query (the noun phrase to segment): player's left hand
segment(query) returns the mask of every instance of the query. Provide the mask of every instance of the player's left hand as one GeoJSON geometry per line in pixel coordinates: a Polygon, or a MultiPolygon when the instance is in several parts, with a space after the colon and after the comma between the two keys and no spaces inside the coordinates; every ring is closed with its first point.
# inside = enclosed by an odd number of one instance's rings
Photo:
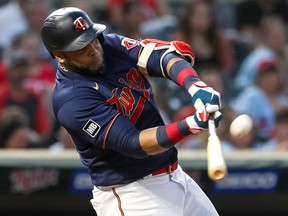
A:
{"type": "Polygon", "coordinates": [[[216,91],[212,88],[207,86],[204,82],[200,81],[197,81],[190,87],[188,91],[192,97],[192,101],[196,110],[197,110],[202,107],[203,107],[207,104],[213,105],[217,105],[218,106],[218,110],[215,111],[215,112],[219,110],[221,107],[221,98],[220,93],[216,91]]]}
{"type": "Polygon", "coordinates": [[[222,116],[221,112],[218,111],[218,105],[212,105],[208,104],[204,106],[196,110],[196,111],[193,116],[190,116],[186,118],[186,121],[189,127],[189,130],[193,133],[197,133],[203,130],[208,128],[208,125],[209,115],[213,115],[215,123],[215,126],[218,127],[219,123],[220,119],[221,121],[222,116]]]}

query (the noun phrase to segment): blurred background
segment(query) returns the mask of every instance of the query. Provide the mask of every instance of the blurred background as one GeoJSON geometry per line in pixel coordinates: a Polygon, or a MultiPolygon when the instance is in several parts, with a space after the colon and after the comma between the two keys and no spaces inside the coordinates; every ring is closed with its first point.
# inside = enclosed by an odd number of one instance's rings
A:
{"type": "MultiPolygon", "coordinates": [[[[194,68],[198,73],[201,80],[222,94],[222,108],[223,118],[217,131],[222,143],[222,148],[227,160],[229,175],[221,181],[213,182],[207,178],[205,149],[208,134],[204,132],[196,136],[186,138],[178,144],[180,162],[185,169],[200,185],[211,199],[221,215],[288,215],[288,209],[288,45],[288,1],[282,0],[120,0],[0,0],[0,175],[0,216],[29,215],[96,215],[90,203],[92,185],[87,171],[80,163],[68,134],[55,120],[52,111],[51,94],[54,83],[57,62],[51,58],[41,41],[40,30],[43,20],[54,10],[60,7],[71,6],[79,7],[88,13],[93,21],[107,25],[106,33],[116,33],[132,38],[154,38],[162,40],[183,40],[192,47],[196,55],[194,68]],[[229,130],[231,122],[241,114],[248,114],[252,120],[251,130],[243,136],[232,136],[229,130]]],[[[156,99],[166,123],[182,119],[194,113],[189,94],[183,89],[170,81],[158,78],[151,78],[156,99]]]]}

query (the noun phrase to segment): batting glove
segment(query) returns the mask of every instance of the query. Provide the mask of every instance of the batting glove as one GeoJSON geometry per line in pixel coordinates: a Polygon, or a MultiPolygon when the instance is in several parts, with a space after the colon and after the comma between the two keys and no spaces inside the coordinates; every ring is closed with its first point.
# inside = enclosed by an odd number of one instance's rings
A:
{"type": "Polygon", "coordinates": [[[218,110],[215,111],[215,112],[219,110],[221,107],[221,103],[220,99],[221,99],[220,93],[216,91],[212,88],[207,86],[204,82],[200,81],[194,82],[191,86],[188,90],[188,91],[192,97],[192,101],[194,105],[195,108],[198,109],[205,106],[207,104],[213,105],[217,105],[218,106],[218,110]]]}
{"type": "Polygon", "coordinates": [[[200,107],[202,108],[197,109],[194,115],[192,116],[190,116],[185,119],[188,126],[189,126],[189,130],[193,133],[197,133],[204,130],[208,128],[208,125],[209,115],[213,115],[215,123],[215,125],[217,128],[222,117],[222,114],[217,110],[219,109],[218,105],[213,105],[207,104],[207,105],[200,107]]]}

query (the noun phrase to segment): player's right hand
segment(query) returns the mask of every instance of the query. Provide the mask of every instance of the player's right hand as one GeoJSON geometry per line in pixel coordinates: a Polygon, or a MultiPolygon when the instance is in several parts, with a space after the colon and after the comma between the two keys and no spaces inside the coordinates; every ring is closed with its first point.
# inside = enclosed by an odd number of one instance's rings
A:
{"type": "Polygon", "coordinates": [[[203,130],[208,128],[208,125],[209,115],[213,115],[215,123],[215,126],[218,127],[219,123],[220,119],[221,121],[222,116],[221,112],[218,111],[219,108],[218,105],[212,105],[208,104],[204,106],[196,110],[196,111],[193,116],[190,116],[185,119],[189,127],[189,130],[193,133],[197,133],[203,130]]]}
{"type": "Polygon", "coordinates": [[[192,101],[194,105],[195,108],[198,109],[208,104],[218,105],[218,111],[221,107],[221,97],[220,93],[216,91],[212,88],[207,86],[204,82],[200,81],[197,81],[190,87],[188,91],[189,93],[192,97],[192,101]]]}

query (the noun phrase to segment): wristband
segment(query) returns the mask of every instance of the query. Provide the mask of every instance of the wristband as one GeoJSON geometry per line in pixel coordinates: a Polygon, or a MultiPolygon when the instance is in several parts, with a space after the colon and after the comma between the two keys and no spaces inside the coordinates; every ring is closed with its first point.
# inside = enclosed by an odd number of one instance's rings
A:
{"type": "Polygon", "coordinates": [[[156,133],[156,137],[158,144],[164,148],[166,148],[168,149],[172,147],[178,142],[191,133],[187,124],[185,120],[184,120],[177,122],[166,125],[160,126],[157,129],[156,133]]]}

